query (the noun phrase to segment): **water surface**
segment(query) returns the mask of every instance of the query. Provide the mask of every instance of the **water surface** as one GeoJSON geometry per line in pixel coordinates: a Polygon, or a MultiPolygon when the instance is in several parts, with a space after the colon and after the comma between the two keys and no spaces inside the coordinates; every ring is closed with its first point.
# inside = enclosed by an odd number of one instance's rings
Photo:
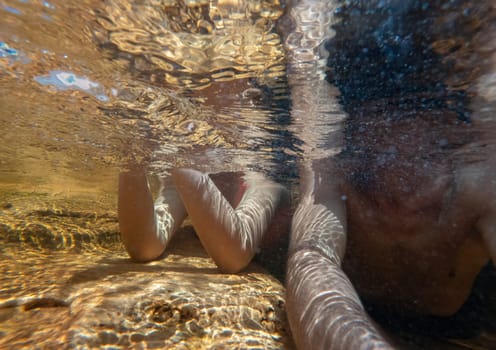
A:
{"type": "MultiPolygon", "coordinates": [[[[173,248],[166,260],[143,266],[129,263],[118,238],[116,211],[117,174],[132,161],[146,164],[153,185],[160,176],[167,175],[170,167],[187,166],[210,172],[244,170],[260,171],[290,186],[296,182],[296,161],[301,142],[290,132],[289,99],[284,51],[274,25],[284,11],[278,1],[161,1],[75,0],[64,1],[0,0],[0,8],[0,166],[0,239],[1,243],[0,345],[39,346],[173,346],[184,348],[245,345],[271,348],[292,347],[284,317],[282,286],[256,269],[237,277],[221,276],[200,247],[189,241],[184,249],[173,248]],[[170,316],[178,327],[171,333],[170,316]]],[[[486,334],[481,340],[426,340],[421,336],[406,342],[413,347],[435,342],[437,348],[485,347],[495,340],[486,334]]],[[[303,125],[310,131],[314,125],[303,125]]]]}

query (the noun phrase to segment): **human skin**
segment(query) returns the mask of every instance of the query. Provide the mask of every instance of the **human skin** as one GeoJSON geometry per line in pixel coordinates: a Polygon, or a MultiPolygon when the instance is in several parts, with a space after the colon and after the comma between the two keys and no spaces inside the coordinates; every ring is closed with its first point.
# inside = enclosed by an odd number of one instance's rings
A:
{"type": "MultiPolygon", "coordinates": [[[[228,158],[220,155],[223,151],[214,147],[207,153],[189,154],[189,161],[209,174],[192,169],[182,168],[169,169],[170,175],[160,178],[161,186],[155,202],[147,182],[146,165],[129,164],[119,175],[118,196],[118,212],[121,237],[128,254],[136,262],[146,262],[159,258],[164,252],[169,242],[185,218],[189,215],[205,248],[223,272],[239,272],[250,262],[256,252],[265,246],[280,243],[283,235],[287,236],[289,230],[291,210],[291,198],[287,189],[262,175],[251,171],[234,171],[214,172],[228,164],[234,169],[249,168],[248,164],[255,164],[266,169],[275,167],[271,160],[252,151],[228,158]]],[[[211,82],[206,87],[190,92],[194,97],[202,99],[202,106],[211,108],[215,113],[234,114],[231,124],[219,124],[219,128],[228,128],[232,137],[265,140],[271,136],[258,125],[252,125],[248,128],[243,125],[243,108],[250,112],[248,116],[269,122],[263,108],[257,108],[267,102],[254,79],[240,78],[235,80],[211,82]]]]}
{"type": "MultiPolygon", "coordinates": [[[[301,164],[301,202],[294,217],[287,275],[287,309],[293,335],[300,349],[358,349],[389,348],[393,347],[363,309],[361,298],[402,310],[446,316],[455,312],[466,299],[478,270],[491,258],[495,259],[495,196],[494,97],[490,83],[494,66],[494,39],[486,34],[494,31],[485,21],[478,29],[472,22],[456,28],[473,29],[479,36],[468,42],[469,51],[482,57],[475,70],[461,62],[451,80],[447,77],[443,84],[457,86],[460,70],[464,76],[469,101],[463,102],[470,111],[469,123],[447,104],[430,108],[421,107],[419,91],[404,92],[401,85],[394,86],[401,98],[409,97],[414,105],[402,110],[395,95],[374,99],[388,84],[382,85],[380,74],[373,74],[373,81],[361,92],[368,95],[353,108],[340,106],[339,96],[347,87],[345,83],[338,87],[330,85],[324,72],[328,57],[323,56],[325,38],[329,36],[337,1],[293,1],[288,6],[293,22],[285,42],[288,49],[288,78],[292,91],[294,131],[304,142],[301,164]],[[484,49],[485,53],[477,52],[477,47],[484,49]]],[[[400,21],[415,1],[388,1],[400,21]]],[[[393,47],[385,61],[409,48],[407,42],[393,47]]],[[[201,179],[201,175],[185,176],[186,190],[201,179]]],[[[204,209],[191,209],[200,213],[215,207],[207,198],[204,209]]],[[[191,198],[206,191],[207,186],[191,191],[191,198]]],[[[454,5],[455,14],[463,12],[462,1],[454,5]]],[[[233,272],[243,267],[224,265],[226,271],[233,272]]],[[[354,46],[356,37],[342,41],[354,46]]],[[[419,77],[431,83],[438,77],[419,77]]],[[[367,21],[362,21],[366,32],[375,32],[367,27],[367,21]]],[[[433,94],[432,99],[442,99],[446,96],[433,94]]],[[[356,77],[352,75],[342,80],[354,81],[356,77]]]]}
{"type": "Polygon", "coordinates": [[[289,193],[283,186],[272,181],[257,173],[233,172],[213,174],[207,174],[191,169],[172,169],[170,178],[164,179],[157,200],[153,200],[146,176],[145,168],[141,166],[134,166],[119,175],[118,213],[120,230],[123,243],[132,260],[139,262],[147,262],[158,258],[164,253],[170,240],[188,214],[204,248],[223,272],[230,273],[239,272],[248,265],[255,254],[271,236],[278,235],[277,227],[272,223],[281,221],[279,217],[290,205],[289,193]]]}
{"type": "Polygon", "coordinates": [[[379,2],[351,2],[350,8],[338,9],[338,1],[304,1],[289,1],[284,26],[287,31],[284,38],[288,54],[288,79],[291,89],[294,130],[303,142],[300,166],[301,200],[293,220],[287,275],[287,312],[295,341],[299,349],[386,349],[395,347],[365,312],[361,299],[401,311],[444,316],[451,315],[461,307],[470,292],[476,275],[487,262],[496,258],[495,101],[494,89],[490,83],[496,69],[494,26],[494,1],[485,1],[473,6],[463,1],[444,7],[434,2],[388,1],[383,9],[379,2]],[[463,38],[465,44],[434,53],[435,45],[448,45],[450,36],[463,38]],[[438,104],[425,101],[442,101],[438,104]]]}

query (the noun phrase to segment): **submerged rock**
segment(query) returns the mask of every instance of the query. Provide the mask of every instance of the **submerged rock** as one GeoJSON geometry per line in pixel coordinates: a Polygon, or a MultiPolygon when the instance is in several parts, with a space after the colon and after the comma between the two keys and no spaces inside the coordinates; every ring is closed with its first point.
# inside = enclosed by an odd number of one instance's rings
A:
{"type": "MultiPolygon", "coordinates": [[[[45,231],[54,234],[64,225],[68,237],[75,237],[70,228],[70,220],[93,220],[95,231],[82,248],[72,243],[65,247],[60,245],[56,248],[41,246],[35,247],[31,241],[9,242],[8,238],[23,227],[19,214],[12,209],[3,211],[0,217],[3,245],[1,253],[0,330],[0,348],[38,347],[43,348],[97,348],[108,346],[115,348],[230,349],[239,348],[290,349],[294,347],[287,327],[284,306],[284,289],[281,283],[258,265],[252,264],[245,272],[238,274],[222,274],[205,252],[190,226],[183,227],[168,249],[163,259],[147,264],[132,263],[119,242],[116,221],[106,216],[89,218],[84,215],[71,215],[66,212],[36,212],[45,222],[45,231]],[[100,243],[102,233],[107,236],[107,244],[100,243]]],[[[31,211],[30,222],[37,222],[36,213],[31,211]]],[[[72,231],[83,229],[72,222],[72,231]]]]}

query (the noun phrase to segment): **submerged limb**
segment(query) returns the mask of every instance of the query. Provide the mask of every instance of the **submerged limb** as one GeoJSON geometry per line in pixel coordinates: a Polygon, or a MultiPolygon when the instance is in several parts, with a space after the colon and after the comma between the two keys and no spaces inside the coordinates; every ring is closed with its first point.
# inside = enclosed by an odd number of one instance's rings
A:
{"type": "Polygon", "coordinates": [[[302,173],[303,197],[293,219],[293,223],[287,274],[287,308],[290,325],[299,349],[392,349],[382,336],[364,309],[356,292],[348,278],[342,270],[341,265],[346,245],[346,217],[345,204],[335,184],[331,183],[336,179],[332,175],[326,174],[317,177],[309,167],[302,173]]]}
{"type": "Polygon", "coordinates": [[[186,212],[174,188],[169,186],[163,186],[155,203],[154,204],[145,173],[143,169],[135,169],[119,174],[118,205],[118,211],[119,225],[122,241],[130,257],[136,261],[148,261],[158,258],[163,252],[172,235],[186,217],[186,212]]]}
{"type": "Polygon", "coordinates": [[[289,319],[293,335],[299,349],[336,349],[340,350],[347,349],[351,350],[360,349],[392,349],[377,330],[373,322],[366,313],[351,283],[340,267],[321,253],[314,250],[301,250],[291,255],[288,262],[287,287],[287,296],[286,301],[289,319]]]}
{"type": "Polygon", "coordinates": [[[155,201],[154,206],[155,211],[156,229],[157,238],[164,247],[167,246],[170,240],[174,234],[181,225],[187,216],[186,209],[172,181],[167,182],[163,178],[159,195],[155,201]]]}
{"type": "Polygon", "coordinates": [[[240,271],[249,263],[261,244],[262,239],[271,222],[284,191],[284,187],[269,180],[260,175],[250,174],[244,176],[246,189],[241,200],[235,210],[208,175],[191,169],[178,169],[173,171],[173,177],[178,191],[189,214],[198,235],[204,247],[221,270],[232,273],[240,271]]]}

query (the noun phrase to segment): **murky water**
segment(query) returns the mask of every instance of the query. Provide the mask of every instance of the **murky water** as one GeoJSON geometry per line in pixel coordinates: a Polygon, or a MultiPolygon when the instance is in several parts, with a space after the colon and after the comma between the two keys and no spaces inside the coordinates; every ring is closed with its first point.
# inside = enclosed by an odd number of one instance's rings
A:
{"type": "MultiPolygon", "coordinates": [[[[116,213],[117,173],[131,162],[145,162],[151,175],[162,176],[173,166],[189,166],[206,171],[258,170],[289,184],[294,183],[299,141],[288,131],[289,113],[284,51],[274,27],[283,10],[278,1],[167,1],[68,1],[0,0],[0,174],[0,285],[0,346],[128,346],[159,347],[174,344],[178,348],[245,347],[292,348],[283,313],[282,286],[256,269],[236,277],[221,276],[198,244],[183,242],[186,248],[172,248],[167,259],[144,266],[128,263],[118,236],[116,213]],[[219,300],[219,295],[233,295],[232,300],[219,300]]],[[[441,341],[437,346],[457,348],[454,341],[441,341]]],[[[490,338],[483,338],[481,346],[486,346],[490,338]]]]}

